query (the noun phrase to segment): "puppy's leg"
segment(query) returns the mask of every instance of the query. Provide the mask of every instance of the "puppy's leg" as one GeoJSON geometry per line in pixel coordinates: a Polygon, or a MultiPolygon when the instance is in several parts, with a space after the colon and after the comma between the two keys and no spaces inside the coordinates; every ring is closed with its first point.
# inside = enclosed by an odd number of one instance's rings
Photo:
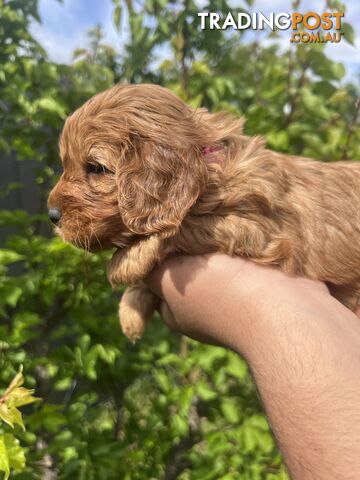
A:
{"type": "Polygon", "coordinates": [[[108,277],[110,282],[113,287],[118,284],[132,285],[147,277],[148,275],[158,262],[164,258],[164,254],[163,241],[156,236],[152,235],[128,248],[124,249],[120,249],[115,252],[108,266],[108,277]]]}
{"type": "Polygon", "coordinates": [[[119,306],[119,316],[120,322],[123,332],[130,341],[134,343],[141,337],[144,331],[146,324],[160,304],[160,298],[155,295],[152,291],[143,284],[139,284],[127,288],[122,297],[119,306]]]}

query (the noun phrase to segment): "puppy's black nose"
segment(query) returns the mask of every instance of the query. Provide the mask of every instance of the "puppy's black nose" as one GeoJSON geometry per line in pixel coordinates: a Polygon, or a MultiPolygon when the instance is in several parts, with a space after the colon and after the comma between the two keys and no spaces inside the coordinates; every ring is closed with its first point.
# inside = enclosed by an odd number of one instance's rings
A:
{"type": "Polygon", "coordinates": [[[61,216],[61,212],[60,209],[56,208],[51,208],[48,210],[48,214],[51,221],[53,223],[56,225],[60,220],[61,216]]]}

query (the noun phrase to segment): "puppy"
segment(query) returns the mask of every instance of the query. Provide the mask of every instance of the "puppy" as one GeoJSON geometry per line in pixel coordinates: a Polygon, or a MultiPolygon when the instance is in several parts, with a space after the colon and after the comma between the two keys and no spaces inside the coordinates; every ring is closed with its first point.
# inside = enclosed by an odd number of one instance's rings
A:
{"type": "Polygon", "coordinates": [[[156,265],[172,253],[201,254],[216,252],[247,257],[258,263],[276,265],[289,275],[298,275],[326,282],[332,294],[353,311],[359,306],[360,289],[360,162],[321,163],[310,159],[281,154],[266,149],[262,138],[242,135],[242,121],[223,113],[212,114],[204,109],[193,109],[168,90],[154,85],[119,85],[93,97],[66,120],[60,140],[60,152],[64,172],[49,197],[49,216],[56,225],[56,232],[66,241],[90,251],[108,248],[117,248],[107,269],[110,283],[114,286],[120,283],[129,285],[120,303],[120,320],[125,333],[133,342],[141,336],[147,321],[159,306],[159,300],[142,282],[156,265]]]}

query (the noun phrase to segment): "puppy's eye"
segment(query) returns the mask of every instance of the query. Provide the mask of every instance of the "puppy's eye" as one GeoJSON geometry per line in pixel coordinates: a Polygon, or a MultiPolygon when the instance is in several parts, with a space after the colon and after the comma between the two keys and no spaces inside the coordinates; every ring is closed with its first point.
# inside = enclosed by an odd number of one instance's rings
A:
{"type": "Polygon", "coordinates": [[[87,171],[87,173],[98,174],[112,173],[103,165],[98,163],[88,163],[86,167],[87,171]]]}

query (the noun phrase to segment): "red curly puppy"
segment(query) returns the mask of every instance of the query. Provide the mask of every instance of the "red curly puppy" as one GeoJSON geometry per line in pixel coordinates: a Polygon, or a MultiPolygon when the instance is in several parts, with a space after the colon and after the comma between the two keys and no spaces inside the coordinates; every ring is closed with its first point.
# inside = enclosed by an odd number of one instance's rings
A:
{"type": "Polygon", "coordinates": [[[147,320],[158,306],[159,299],[141,282],[158,263],[171,253],[202,254],[219,251],[231,255],[245,256],[256,262],[277,265],[288,274],[304,276],[326,282],[334,296],[353,310],[358,306],[360,289],[360,162],[319,163],[310,159],[286,155],[267,150],[262,139],[242,135],[242,121],[223,113],[212,114],[203,109],[193,109],[168,90],[154,85],[119,85],[93,97],[67,119],[60,139],[60,151],[64,172],[49,197],[49,213],[58,233],[64,240],[91,251],[101,248],[117,247],[108,269],[111,285],[122,283],[130,285],[120,303],[121,324],[126,335],[133,341],[140,337],[147,320]]]}

